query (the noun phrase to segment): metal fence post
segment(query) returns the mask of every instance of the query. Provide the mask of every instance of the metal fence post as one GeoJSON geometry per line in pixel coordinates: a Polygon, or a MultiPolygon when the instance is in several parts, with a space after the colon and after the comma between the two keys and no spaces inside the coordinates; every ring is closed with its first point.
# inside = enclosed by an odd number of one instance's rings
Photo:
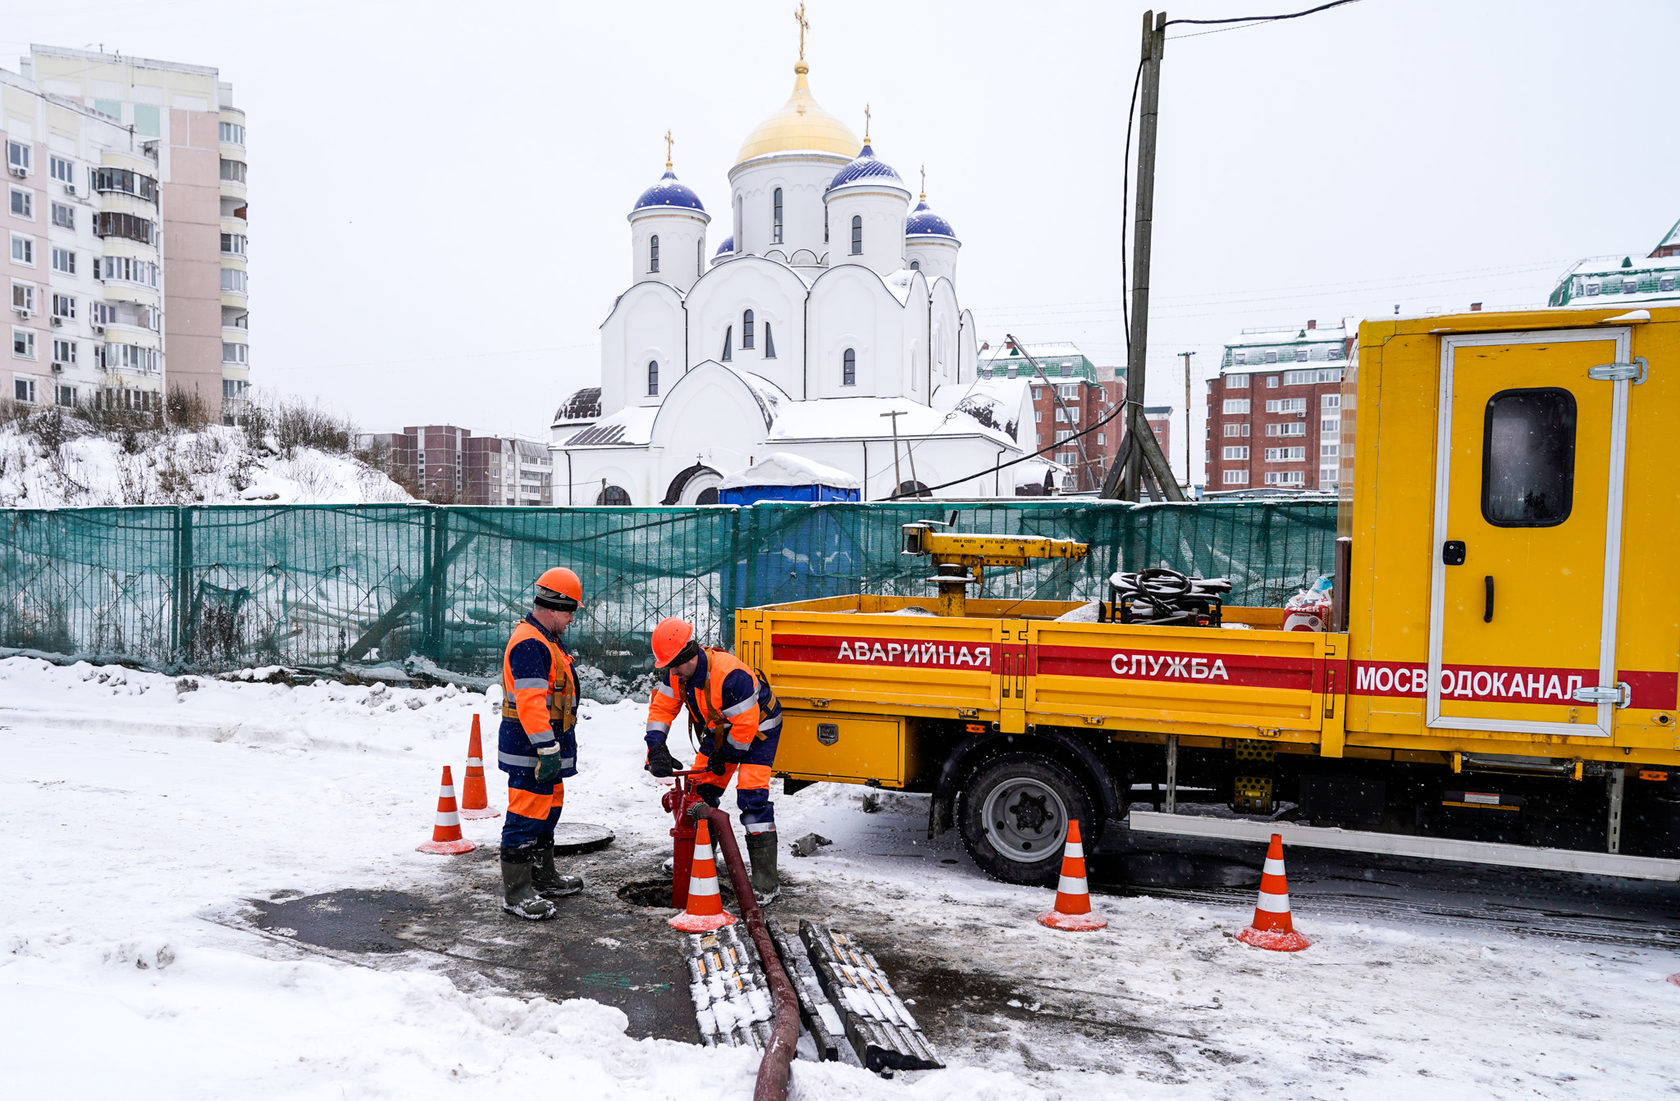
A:
{"type": "Polygon", "coordinates": [[[193,561],[193,526],[192,509],[188,506],[177,506],[175,511],[173,558],[175,578],[173,596],[175,606],[172,621],[171,657],[179,664],[186,664],[193,647],[194,626],[192,613],[193,561]]]}

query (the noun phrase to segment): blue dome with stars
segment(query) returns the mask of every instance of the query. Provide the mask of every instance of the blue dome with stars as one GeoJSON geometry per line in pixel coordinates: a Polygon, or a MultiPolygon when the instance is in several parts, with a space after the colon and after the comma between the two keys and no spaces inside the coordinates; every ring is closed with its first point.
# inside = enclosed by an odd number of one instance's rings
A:
{"type": "Polygon", "coordinates": [[[697,194],[690,188],[678,180],[673,171],[668,168],[659,181],[644,191],[637,200],[633,210],[662,206],[685,208],[704,213],[704,208],[697,194]]]}
{"type": "Polygon", "coordinates": [[[854,183],[879,181],[904,187],[903,181],[892,167],[876,157],[870,144],[865,143],[857,157],[834,176],[829,186],[830,190],[854,183]]]}
{"type": "Polygon", "coordinates": [[[924,197],[906,221],[906,235],[937,235],[955,238],[954,230],[948,221],[931,210],[924,197]]]}
{"type": "Polygon", "coordinates": [[[714,255],[721,255],[734,252],[734,244],[733,235],[725,238],[716,251],[714,255]]]}

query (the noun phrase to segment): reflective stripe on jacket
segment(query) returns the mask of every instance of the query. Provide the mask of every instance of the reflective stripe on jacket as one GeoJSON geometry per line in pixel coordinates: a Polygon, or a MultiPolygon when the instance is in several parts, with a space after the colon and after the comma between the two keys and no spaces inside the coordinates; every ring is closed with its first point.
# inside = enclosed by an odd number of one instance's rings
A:
{"type": "Polygon", "coordinates": [[[685,706],[689,711],[691,728],[703,747],[721,749],[726,741],[737,754],[744,754],[756,739],[763,739],[780,730],[782,722],[781,708],[766,680],[725,650],[708,648],[702,650],[692,679],[682,684],[673,671],[664,681],[657,682],[650,701],[645,738],[649,746],[664,743],[673,720],[685,706]]]}
{"type": "MultiPolygon", "coordinates": [[[[563,755],[568,752],[569,735],[576,721],[577,692],[570,657],[557,637],[549,634],[529,614],[513,631],[504,654],[502,675],[503,703],[497,762],[505,766],[536,768],[536,750],[560,742],[563,755]]],[[[571,751],[572,760],[561,760],[563,770],[575,765],[575,750],[571,751]]]]}

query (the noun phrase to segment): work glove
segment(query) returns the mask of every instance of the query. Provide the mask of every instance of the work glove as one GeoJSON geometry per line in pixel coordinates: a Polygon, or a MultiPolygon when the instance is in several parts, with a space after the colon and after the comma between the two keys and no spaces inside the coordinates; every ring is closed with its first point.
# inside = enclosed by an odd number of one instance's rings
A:
{"type": "Polygon", "coordinates": [[[545,784],[553,782],[560,777],[561,767],[560,746],[555,744],[536,749],[537,765],[535,771],[535,779],[537,783],[545,784]]]}
{"type": "Polygon", "coordinates": [[[714,750],[701,749],[696,753],[692,768],[704,774],[714,773],[720,765],[713,758],[714,750]]]}
{"type": "Polygon", "coordinates": [[[680,763],[671,754],[665,744],[657,743],[648,748],[645,769],[655,777],[668,778],[681,768],[680,763]]]}

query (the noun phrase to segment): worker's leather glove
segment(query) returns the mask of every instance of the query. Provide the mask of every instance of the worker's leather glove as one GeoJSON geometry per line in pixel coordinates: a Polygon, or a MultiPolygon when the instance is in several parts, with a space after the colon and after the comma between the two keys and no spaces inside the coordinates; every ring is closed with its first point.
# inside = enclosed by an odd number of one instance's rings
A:
{"type": "Polygon", "coordinates": [[[536,749],[537,761],[535,776],[536,783],[550,783],[559,778],[561,770],[560,746],[555,744],[536,749]]]}
{"type": "Polygon", "coordinates": [[[693,763],[693,769],[704,774],[715,773],[719,765],[713,758],[714,750],[703,749],[698,751],[693,763]]]}
{"type": "Polygon", "coordinates": [[[650,746],[647,752],[647,758],[644,768],[655,777],[668,778],[681,768],[680,764],[671,754],[666,746],[661,743],[650,746]]]}

